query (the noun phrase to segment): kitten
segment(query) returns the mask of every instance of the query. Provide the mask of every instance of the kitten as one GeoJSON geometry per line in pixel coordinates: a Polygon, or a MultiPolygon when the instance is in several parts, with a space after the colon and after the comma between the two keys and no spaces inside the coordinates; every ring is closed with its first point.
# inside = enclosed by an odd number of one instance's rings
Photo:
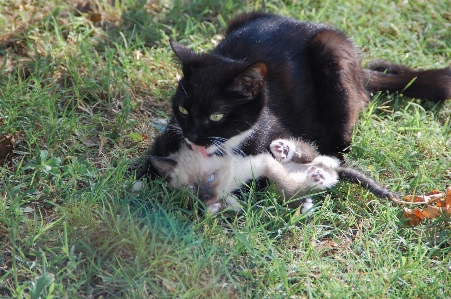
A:
{"type": "MultiPolygon", "coordinates": [[[[402,66],[379,61],[370,65],[372,70],[360,68],[359,51],[343,33],[326,25],[305,22],[265,13],[252,12],[240,15],[230,22],[224,39],[209,53],[198,54],[171,40],[171,46],[180,61],[183,73],[172,101],[173,115],[166,131],[157,137],[150,151],[151,156],[167,157],[180,150],[184,143],[205,157],[231,150],[244,156],[268,152],[271,141],[280,138],[298,137],[318,145],[319,152],[323,155],[331,155],[340,158],[350,144],[353,128],[360,112],[369,102],[368,93],[377,91],[402,92],[404,96],[427,99],[437,102],[451,97],[451,68],[419,71],[402,66]]],[[[138,173],[137,178],[148,176],[154,177],[160,174],[149,158],[138,173]]]]}
{"type": "MultiPolygon", "coordinates": [[[[229,206],[236,211],[240,211],[241,207],[235,194],[245,184],[253,179],[266,178],[274,182],[277,190],[280,195],[289,201],[288,206],[296,208],[302,205],[302,213],[308,210],[313,206],[312,199],[306,196],[309,192],[332,187],[339,181],[339,173],[343,170],[338,159],[332,157],[317,155],[313,157],[312,146],[299,140],[284,140],[280,139],[271,143],[270,147],[273,157],[268,153],[245,157],[228,153],[226,157],[213,156],[206,159],[201,153],[190,150],[187,146],[183,146],[177,154],[173,154],[166,158],[151,156],[152,163],[164,176],[170,186],[178,189],[187,188],[205,204],[208,211],[213,214],[229,206]],[[300,163],[294,161],[305,161],[312,159],[309,163],[300,163]],[[301,151],[307,149],[307,153],[301,151]]],[[[359,174],[358,179],[368,182],[372,181],[362,174],[354,170],[353,171],[359,174]]]]}

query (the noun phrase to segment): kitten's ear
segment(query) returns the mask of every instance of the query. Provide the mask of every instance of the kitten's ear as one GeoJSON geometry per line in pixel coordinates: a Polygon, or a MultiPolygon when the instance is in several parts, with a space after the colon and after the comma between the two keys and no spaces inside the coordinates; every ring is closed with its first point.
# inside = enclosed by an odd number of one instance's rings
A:
{"type": "Polygon", "coordinates": [[[170,42],[171,47],[172,49],[183,64],[187,63],[192,60],[194,60],[192,59],[198,55],[199,54],[197,54],[191,50],[177,42],[171,39],[170,42]]]}
{"type": "Polygon", "coordinates": [[[152,164],[158,171],[162,177],[166,177],[173,171],[177,164],[178,163],[174,160],[167,158],[160,157],[154,156],[150,156],[149,159],[152,164]]]}
{"type": "Polygon", "coordinates": [[[238,75],[234,81],[232,89],[241,93],[249,97],[253,98],[260,94],[264,84],[264,80],[267,74],[267,66],[265,62],[256,62],[248,67],[242,72],[238,75]]]}

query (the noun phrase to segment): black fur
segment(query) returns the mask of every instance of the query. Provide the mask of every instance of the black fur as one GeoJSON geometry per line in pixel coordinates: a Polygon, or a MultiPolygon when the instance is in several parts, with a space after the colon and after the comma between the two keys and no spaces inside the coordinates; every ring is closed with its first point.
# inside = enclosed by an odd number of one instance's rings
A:
{"type": "MultiPolygon", "coordinates": [[[[253,155],[266,151],[272,140],[294,136],[316,144],[321,154],[340,157],[350,144],[352,131],[360,112],[369,102],[368,91],[380,91],[401,92],[406,96],[440,101],[451,97],[451,69],[418,71],[384,62],[372,65],[372,70],[361,69],[357,48],[342,32],[324,25],[299,21],[275,15],[254,12],[240,15],[230,22],[225,39],[210,53],[198,54],[175,42],[170,43],[181,62],[183,76],[172,100],[173,112],[169,128],[156,139],[149,154],[164,157],[178,150],[185,137],[196,145],[207,147],[214,143],[221,143],[254,127],[254,135],[239,145],[242,155],[253,155]],[[219,121],[210,121],[209,116],[213,113],[220,113],[225,116],[219,121]],[[182,114],[180,106],[187,110],[189,114],[182,114]]],[[[158,174],[148,160],[136,177],[158,174]]]]}
{"type": "Polygon", "coordinates": [[[357,170],[351,168],[345,167],[339,167],[337,170],[340,180],[342,180],[361,185],[361,187],[369,191],[379,198],[390,199],[392,198],[399,199],[401,198],[401,194],[394,192],[384,188],[377,183],[372,179],[368,177],[361,172],[357,170]]]}

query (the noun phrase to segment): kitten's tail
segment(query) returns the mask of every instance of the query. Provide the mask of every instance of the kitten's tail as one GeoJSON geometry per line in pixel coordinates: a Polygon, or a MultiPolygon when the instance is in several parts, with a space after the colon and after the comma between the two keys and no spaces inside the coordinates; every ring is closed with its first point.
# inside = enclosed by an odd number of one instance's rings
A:
{"type": "Polygon", "coordinates": [[[405,66],[394,64],[387,61],[379,60],[375,60],[368,65],[369,69],[364,69],[362,74],[366,85],[366,89],[370,92],[385,91],[392,93],[398,92],[408,97],[430,100],[436,102],[451,98],[451,68],[424,70],[417,70],[409,68],[405,66]]]}
{"type": "Polygon", "coordinates": [[[338,167],[337,170],[340,180],[344,180],[353,183],[361,185],[365,189],[373,193],[376,197],[386,199],[390,199],[393,197],[400,200],[401,196],[399,193],[393,192],[381,186],[376,182],[359,171],[351,168],[345,167],[338,167]]]}

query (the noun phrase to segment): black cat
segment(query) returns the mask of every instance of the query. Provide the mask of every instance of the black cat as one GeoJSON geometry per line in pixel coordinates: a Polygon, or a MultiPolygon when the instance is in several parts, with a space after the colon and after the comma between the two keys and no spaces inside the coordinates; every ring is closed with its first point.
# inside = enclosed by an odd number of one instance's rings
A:
{"type": "MultiPolygon", "coordinates": [[[[206,156],[219,155],[224,148],[233,148],[235,152],[244,155],[254,155],[268,151],[272,140],[294,136],[317,144],[320,154],[340,157],[350,144],[351,135],[359,113],[369,102],[368,92],[376,91],[403,92],[404,96],[440,101],[451,97],[451,68],[420,71],[401,66],[379,61],[370,65],[373,70],[361,69],[358,51],[351,41],[341,32],[326,25],[304,22],[265,13],[252,12],[240,15],[230,22],[224,40],[210,53],[198,54],[175,42],[171,42],[172,48],[180,60],[184,75],[172,100],[173,114],[167,130],[157,137],[150,151],[150,155],[163,157],[178,151],[182,143],[187,142],[190,147],[206,156]]],[[[148,160],[136,177],[159,174],[148,160]]]]}

